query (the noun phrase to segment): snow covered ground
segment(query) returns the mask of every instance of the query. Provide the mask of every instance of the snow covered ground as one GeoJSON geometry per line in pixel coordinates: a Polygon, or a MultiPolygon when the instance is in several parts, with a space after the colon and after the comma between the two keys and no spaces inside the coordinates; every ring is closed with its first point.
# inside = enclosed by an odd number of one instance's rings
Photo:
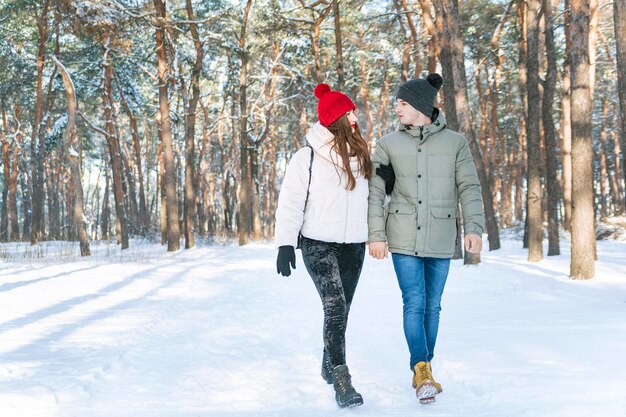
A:
{"type": "Polygon", "coordinates": [[[155,417],[204,416],[235,417],[399,416],[588,417],[622,417],[626,415],[626,242],[599,241],[596,278],[585,282],[568,280],[569,241],[561,243],[564,255],[529,264],[518,240],[503,240],[503,250],[484,253],[482,265],[469,268],[454,260],[444,298],[438,349],[432,368],[445,389],[434,404],[419,405],[411,387],[407,352],[401,326],[401,301],[390,259],[378,262],[368,257],[354,301],[348,329],[348,361],[356,388],[364,395],[364,406],[348,410],[337,409],[332,390],[319,376],[322,313],[319,299],[299,257],[295,274],[286,279],[275,274],[275,252],[270,244],[245,246],[205,246],[169,255],[160,245],[134,241],[123,254],[113,244],[92,245],[94,256],[86,261],[75,256],[76,246],[65,243],[48,243],[32,248],[26,244],[0,244],[0,417],[105,417],[120,416],[155,417]]]}

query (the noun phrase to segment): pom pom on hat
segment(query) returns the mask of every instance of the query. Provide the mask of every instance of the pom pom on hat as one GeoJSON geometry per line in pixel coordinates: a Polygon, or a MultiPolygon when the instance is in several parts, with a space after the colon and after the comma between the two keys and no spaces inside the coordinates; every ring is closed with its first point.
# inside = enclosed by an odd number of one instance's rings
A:
{"type": "Polygon", "coordinates": [[[426,78],[426,79],[432,86],[438,90],[440,90],[441,87],[443,83],[443,79],[439,74],[435,73],[430,73],[426,78]]]}
{"type": "Polygon", "coordinates": [[[319,121],[323,126],[328,127],[343,115],[352,110],[355,110],[356,107],[350,98],[341,92],[331,90],[330,86],[322,83],[317,85],[314,91],[314,95],[319,100],[317,108],[319,121]]]}
{"type": "Polygon", "coordinates": [[[317,99],[321,99],[325,94],[331,91],[330,85],[322,83],[317,85],[314,91],[314,94],[317,99]]]}

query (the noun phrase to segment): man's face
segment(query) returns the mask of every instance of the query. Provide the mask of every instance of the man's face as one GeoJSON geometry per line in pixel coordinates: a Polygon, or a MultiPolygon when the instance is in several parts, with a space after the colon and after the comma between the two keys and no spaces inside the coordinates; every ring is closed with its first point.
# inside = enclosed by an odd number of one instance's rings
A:
{"type": "Polygon", "coordinates": [[[396,102],[395,111],[399,118],[401,123],[405,125],[417,125],[421,113],[408,103],[401,99],[397,99],[396,102]]]}

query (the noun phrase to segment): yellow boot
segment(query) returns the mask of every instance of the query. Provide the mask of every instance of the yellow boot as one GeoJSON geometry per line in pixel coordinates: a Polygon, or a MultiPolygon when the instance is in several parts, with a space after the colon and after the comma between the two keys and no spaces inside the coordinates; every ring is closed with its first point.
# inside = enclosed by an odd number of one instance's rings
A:
{"type": "Polygon", "coordinates": [[[442,388],[440,383],[436,382],[433,375],[432,374],[432,366],[430,362],[428,362],[429,366],[430,375],[431,379],[437,390],[437,393],[441,393],[442,392],[442,388]]]}
{"type": "Polygon", "coordinates": [[[414,367],[413,386],[416,390],[416,395],[421,403],[435,402],[435,396],[440,392],[435,384],[430,371],[430,366],[428,362],[421,361],[417,363],[414,367]]]}
{"type": "MultiPolygon", "coordinates": [[[[436,388],[437,389],[437,393],[441,393],[442,392],[442,388],[441,384],[437,382],[432,374],[432,366],[429,361],[428,363],[429,367],[429,371],[430,375],[429,374],[430,379],[436,388]]],[[[416,388],[416,380],[414,376],[413,383],[413,388],[416,388]]]]}

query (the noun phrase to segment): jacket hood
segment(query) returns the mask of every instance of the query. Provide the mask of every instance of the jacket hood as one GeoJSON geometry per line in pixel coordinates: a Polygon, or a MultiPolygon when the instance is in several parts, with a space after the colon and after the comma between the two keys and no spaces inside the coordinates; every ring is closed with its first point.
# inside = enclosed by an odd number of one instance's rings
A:
{"type": "MultiPolygon", "coordinates": [[[[308,143],[313,149],[317,155],[337,166],[338,168],[343,169],[343,161],[341,157],[332,147],[332,142],[334,135],[325,127],[320,122],[316,122],[308,131],[306,134],[306,139],[308,143]]],[[[350,157],[350,163],[351,171],[356,178],[359,174],[358,157],[350,157]]]]}

